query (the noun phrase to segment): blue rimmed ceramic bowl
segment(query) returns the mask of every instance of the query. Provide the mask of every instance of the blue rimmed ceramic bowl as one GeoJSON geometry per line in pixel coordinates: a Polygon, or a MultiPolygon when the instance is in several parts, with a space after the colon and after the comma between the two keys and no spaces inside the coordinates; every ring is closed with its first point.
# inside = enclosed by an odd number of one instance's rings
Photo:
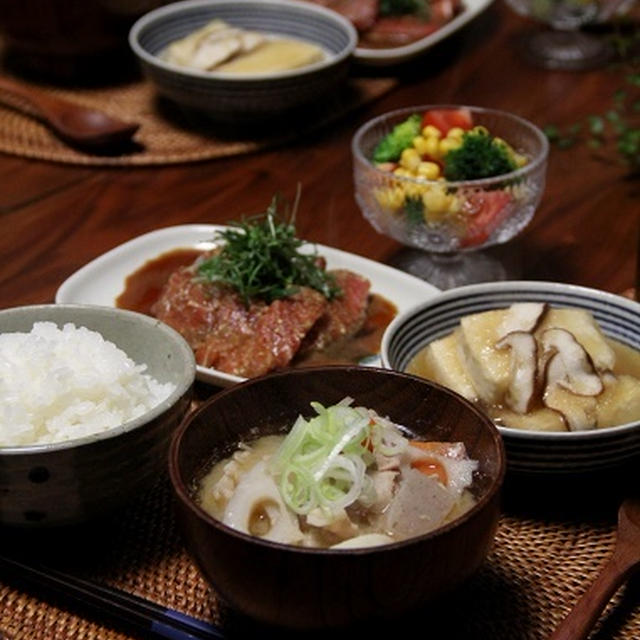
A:
{"type": "MultiPolygon", "coordinates": [[[[640,304],[617,295],[589,288],[560,283],[543,282],[512,281],[471,285],[450,290],[399,316],[390,324],[383,338],[381,352],[383,366],[404,372],[412,358],[429,343],[450,333],[464,316],[496,308],[504,308],[516,302],[546,302],[554,307],[571,307],[584,309],[591,312],[606,335],[635,349],[640,350],[640,304]]],[[[640,421],[589,431],[560,432],[532,431],[498,426],[506,446],[508,470],[529,474],[574,474],[618,468],[640,459],[640,421]]]]}
{"type": "Polygon", "coordinates": [[[133,25],[129,35],[129,43],[145,74],[155,86],[158,92],[178,104],[204,112],[216,120],[238,122],[267,118],[309,103],[333,92],[346,78],[357,40],[357,34],[352,24],[340,15],[321,6],[289,0],[187,0],[162,7],[146,14],[133,25]],[[171,42],[186,36],[214,19],[220,19],[231,25],[247,29],[312,42],[325,51],[324,59],[299,69],[271,73],[237,74],[198,70],[167,63],[160,55],[171,42]]]}

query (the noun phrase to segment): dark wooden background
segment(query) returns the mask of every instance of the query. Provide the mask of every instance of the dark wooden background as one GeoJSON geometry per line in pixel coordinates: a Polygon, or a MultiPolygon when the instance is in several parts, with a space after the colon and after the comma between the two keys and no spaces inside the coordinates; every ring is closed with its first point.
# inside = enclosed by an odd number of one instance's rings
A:
{"type": "MultiPolygon", "coordinates": [[[[533,26],[499,1],[456,36],[413,62],[395,68],[353,69],[353,75],[394,75],[400,78],[399,86],[383,98],[284,148],[202,163],[150,168],[86,168],[0,155],[0,308],[53,301],[56,289],[74,271],[98,255],[135,236],[163,226],[193,222],[223,223],[264,209],[276,190],[293,199],[297,182],[302,184],[302,198],[297,227],[302,237],[391,263],[401,246],[375,232],[362,217],[353,197],[350,140],[357,126],[373,116],[401,106],[437,103],[464,103],[510,110],[543,127],[551,123],[566,127],[592,113],[602,113],[612,106],[612,94],[625,83],[626,65],[615,64],[593,71],[576,73],[537,69],[526,63],[518,53],[518,38],[533,26]]],[[[546,192],[534,220],[516,240],[494,251],[508,266],[511,277],[563,281],[622,293],[634,284],[637,251],[639,180],[630,177],[613,151],[595,152],[583,144],[567,150],[551,149],[546,192]]]]}

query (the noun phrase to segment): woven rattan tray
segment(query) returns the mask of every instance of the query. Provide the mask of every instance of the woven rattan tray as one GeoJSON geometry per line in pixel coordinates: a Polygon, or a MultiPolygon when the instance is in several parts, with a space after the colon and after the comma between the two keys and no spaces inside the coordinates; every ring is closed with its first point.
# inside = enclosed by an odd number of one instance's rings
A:
{"type": "Polygon", "coordinates": [[[397,80],[382,78],[352,78],[338,91],[321,102],[305,108],[298,113],[290,113],[280,122],[276,120],[253,127],[240,127],[230,130],[228,125],[222,128],[202,115],[181,109],[174,104],[159,98],[151,85],[141,80],[111,87],[62,89],[23,83],[84,106],[98,108],[124,120],[138,122],[141,126],[135,136],[135,143],[126,153],[118,155],[91,155],[65,145],[43,124],[0,102],[0,152],[25,157],[62,163],[99,166],[152,166],[199,161],[247,153],[276,146],[297,139],[311,131],[327,125],[360,106],[379,97],[395,86],[397,80]]]}
{"type": "MultiPolygon", "coordinates": [[[[573,514],[562,517],[520,514],[507,507],[499,525],[493,550],[481,571],[443,604],[425,612],[417,622],[428,637],[492,640],[545,639],[582,593],[612,552],[615,544],[615,503],[613,499],[604,512],[582,520],[573,514]]],[[[261,629],[246,634],[247,627],[235,622],[202,579],[184,549],[173,519],[169,489],[163,481],[155,490],[135,503],[111,523],[100,527],[99,532],[86,530],[64,540],[40,534],[28,543],[50,558],[57,558],[80,575],[136,594],[199,618],[228,626],[230,637],[236,637],[235,629],[243,630],[237,637],[266,637],[261,629]]],[[[3,583],[0,578],[0,637],[16,640],[113,640],[134,637],[51,600],[42,600],[10,583],[3,583]]],[[[594,640],[637,640],[640,636],[640,584],[632,582],[614,597],[595,633],[594,640]]],[[[402,637],[404,628],[410,629],[415,621],[394,623],[394,637],[402,637]]],[[[4,538],[3,549],[13,543],[4,538]]],[[[26,544],[22,535],[19,545],[26,544]]]]}

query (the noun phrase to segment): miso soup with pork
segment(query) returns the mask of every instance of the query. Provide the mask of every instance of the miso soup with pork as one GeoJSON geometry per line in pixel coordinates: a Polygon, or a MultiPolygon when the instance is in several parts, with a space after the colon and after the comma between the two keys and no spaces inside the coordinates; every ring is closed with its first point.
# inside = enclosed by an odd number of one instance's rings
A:
{"type": "Polygon", "coordinates": [[[410,432],[369,408],[354,406],[351,399],[346,398],[336,405],[325,407],[319,403],[311,403],[316,415],[309,419],[299,416],[286,435],[268,435],[251,442],[242,442],[231,456],[215,464],[199,483],[197,497],[200,506],[212,516],[238,531],[271,541],[298,546],[341,549],[382,545],[425,534],[458,517],[475,503],[470,489],[478,463],[468,457],[463,442],[428,442],[414,439],[410,432]]]}

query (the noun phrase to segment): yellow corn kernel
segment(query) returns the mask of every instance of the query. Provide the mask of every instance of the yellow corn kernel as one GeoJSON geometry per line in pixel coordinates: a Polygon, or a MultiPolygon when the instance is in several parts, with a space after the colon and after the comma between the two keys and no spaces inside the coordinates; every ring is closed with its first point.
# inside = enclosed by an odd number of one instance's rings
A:
{"type": "Polygon", "coordinates": [[[424,184],[417,183],[410,183],[408,182],[403,184],[403,190],[407,198],[421,198],[424,191],[424,184]]]}
{"type": "Polygon", "coordinates": [[[461,209],[462,204],[462,200],[455,195],[451,194],[447,196],[448,199],[447,210],[449,214],[454,214],[458,213],[461,209]]]}
{"type": "Polygon", "coordinates": [[[398,177],[406,178],[408,177],[413,178],[414,176],[413,172],[412,172],[405,168],[401,166],[397,168],[393,171],[393,175],[394,175],[398,177]]]}
{"type": "Polygon", "coordinates": [[[485,135],[489,135],[489,132],[487,128],[481,125],[478,125],[473,127],[472,132],[477,133],[479,133],[485,135]]]}
{"type": "Polygon", "coordinates": [[[462,143],[461,139],[457,140],[448,138],[439,141],[439,152],[440,156],[444,156],[450,151],[456,149],[460,147],[462,143]]]}
{"type": "Polygon", "coordinates": [[[521,154],[513,152],[513,158],[518,168],[522,167],[526,165],[528,161],[527,157],[521,154]]]}
{"type": "Polygon", "coordinates": [[[512,147],[503,139],[498,137],[493,137],[493,143],[500,147],[504,149],[509,156],[513,159],[515,153],[512,147]]]}
{"type": "Polygon", "coordinates": [[[422,196],[423,203],[427,211],[424,213],[430,212],[434,214],[442,213],[447,209],[448,199],[443,189],[439,187],[434,187],[425,191],[422,196]]]}
{"type": "Polygon", "coordinates": [[[417,168],[417,175],[422,178],[429,180],[436,180],[440,175],[440,168],[438,164],[433,162],[425,161],[421,161],[417,168]]]}
{"type": "Polygon", "coordinates": [[[424,144],[424,150],[422,154],[424,156],[428,156],[435,159],[439,159],[439,144],[440,140],[436,137],[429,137],[424,139],[427,141],[424,144]]]}
{"type": "Polygon", "coordinates": [[[414,147],[418,154],[422,156],[428,154],[428,150],[430,146],[429,142],[430,138],[426,138],[422,136],[416,136],[412,142],[414,147]]]}
{"type": "Polygon", "coordinates": [[[447,133],[447,137],[450,138],[460,140],[463,136],[465,132],[465,130],[460,127],[452,127],[447,133]]]}
{"type": "Polygon", "coordinates": [[[420,154],[418,152],[415,148],[407,148],[402,151],[399,163],[401,166],[413,172],[416,170],[421,160],[420,154]]]}
{"type": "Polygon", "coordinates": [[[376,191],[375,196],[377,201],[382,208],[397,211],[403,206],[404,200],[404,193],[402,189],[398,187],[388,189],[381,189],[376,191]]]}
{"type": "Polygon", "coordinates": [[[426,138],[433,137],[439,139],[442,135],[441,131],[436,127],[432,125],[426,125],[422,130],[422,136],[426,138]]]}

